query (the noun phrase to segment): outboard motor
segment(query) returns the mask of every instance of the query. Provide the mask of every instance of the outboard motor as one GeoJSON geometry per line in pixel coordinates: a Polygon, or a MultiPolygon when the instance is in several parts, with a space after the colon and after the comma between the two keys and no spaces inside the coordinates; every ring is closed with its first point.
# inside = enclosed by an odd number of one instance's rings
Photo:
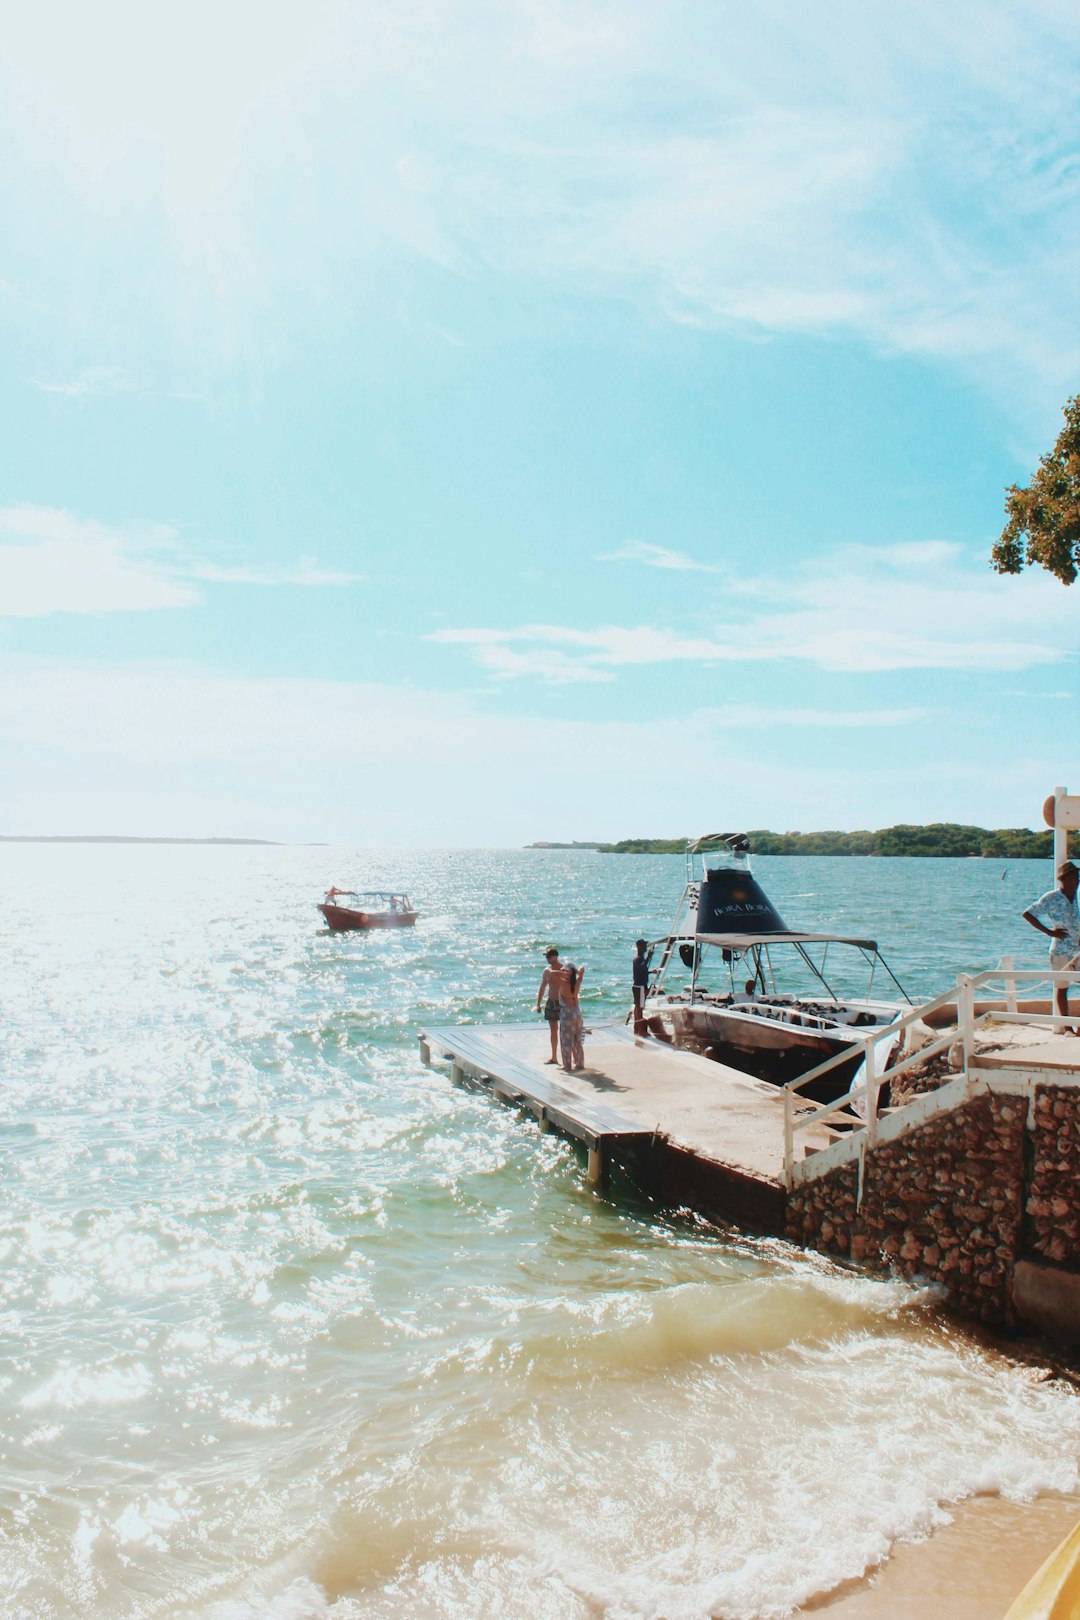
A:
{"type": "Polygon", "coordinates": [[[721,868],[706,873],[700,887],[696,927],[697,934],[782,934],[790,932],[785,922],[749,871],[721,868]]]}

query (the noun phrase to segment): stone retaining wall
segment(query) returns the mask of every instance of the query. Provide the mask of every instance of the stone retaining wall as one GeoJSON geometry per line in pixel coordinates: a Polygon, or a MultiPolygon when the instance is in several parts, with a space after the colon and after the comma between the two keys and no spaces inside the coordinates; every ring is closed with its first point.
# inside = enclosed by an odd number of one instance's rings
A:
{"type": "Polygon", "coordinates": [[[1037,1088],[1031,1132],[1031,1156],[1027,1218],[1027,1241],[1029,1249],[1058,1264],[1080,1269],[1080,1191],[1077,1184],[1077,1173],[1080,1168],[1080,1094],[1076,1087],[1049,1085],[1037,1088]]]}
{"type": "MultiPolygon", "coordinates": [[[[843,1166],[788,1195],[785,1234],[794,1241],[858,1261],[897,1270],[908,1277],[941,1284],[952,1303],[967,1314],[995,1323],[1010,1319],[1010,1272],[1023,1247],[1025,1101],[1005,1095],[984,1094],[950,1113],[936,1117],[897,1140],[866,1153],[862,1202],[857,1204],[858,1174],[855,1166],[843,1166]]],[[[1080,1131],[1080,1116],[1073,1112],[1069,1128],[1080,1131]]],[[[1080,1246],[1080,1223],[1072,1236],[1080,1246]]]]}
{"type": "Polygon", "coordinates": [[[939,1053],[913,1066],[891,1084],[891,1099],[893,1105],[900,1106],[918,1096],[934,1090],[960,1076],[962,1069],[953,1059],[953,1055],[951,1051],[939,1053]]]}

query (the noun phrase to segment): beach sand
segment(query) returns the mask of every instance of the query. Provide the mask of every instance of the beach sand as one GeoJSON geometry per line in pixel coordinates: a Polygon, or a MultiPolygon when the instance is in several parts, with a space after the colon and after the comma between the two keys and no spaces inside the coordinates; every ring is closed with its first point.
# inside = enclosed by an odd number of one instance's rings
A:
{"type": "Polygon", "coordinates": [[[923,1543],[897,1544],[888,1560],[864,1580],[851,1584],[799,1610],[797,1615],[830,1620],[1001,1620],[1020,1590],[1080,1518],[1080,1495],[1047,1495],[1030,1504],[1016,1504],[995,1496],[978,1497],[951,1509],[952,1521],[923,1543]]]}

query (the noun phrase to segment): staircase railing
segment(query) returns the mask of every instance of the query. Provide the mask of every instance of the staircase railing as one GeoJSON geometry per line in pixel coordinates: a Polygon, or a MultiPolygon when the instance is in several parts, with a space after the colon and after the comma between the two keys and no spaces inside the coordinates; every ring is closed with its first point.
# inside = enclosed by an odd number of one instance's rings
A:
{"type": "MultiPolygon", "coordinates": [[[[955,988],[917,1006],[891,1024],[878,1027],[853,1040],[842,1051],[784,1086],[784,1173],[787,1190],[795,1187],[796,1171],[796,1137],[842,1113],[847,1124],[853,1113],[863,1121],[851,1125],[852,1157],[864,1143],[869,1148],[877,1144],[882,1090],[907,1072],[959,1044],[962,1052],[962,1073],[970,1078],[979,1068],[974,1036],[990,1021],[1057,1029],[1080,1028],[1080,1017],[1048,1012],[1019,1010],[1016,987],[1019,981],[1031,986],[1080,985],[1080,972],[1075,970],[1052,972],[1045,969],[1016,969],[1006,960],[996,968],[974,975],[958,974],[955,988]],[[878,1045],[891,1038],[892,1050],[904,1052],[902,1038],[913,1025],[925,1022],[930,1014],[955,1006],[956,1022],[941,1035],[878,1070],[876,1056],[878,1045]],[[863,1058],[847,1091],[830,1102],[819,1103],[805,1095],[805,1088],[849,1062],[861,1049],[863,1058]],[[1001,982],[1001,1004],[977,1005],[974,992],[1001,982]]],[[[919,1122],[914,1111],[911,1123],[919,1122]]]]}

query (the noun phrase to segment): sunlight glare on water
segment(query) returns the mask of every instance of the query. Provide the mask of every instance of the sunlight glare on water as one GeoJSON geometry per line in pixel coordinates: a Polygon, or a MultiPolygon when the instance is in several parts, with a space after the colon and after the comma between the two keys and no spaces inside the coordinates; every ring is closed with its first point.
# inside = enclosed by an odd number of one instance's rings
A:
{"type": "MultiPolygon", "coordinates": [[[[190,1615],[216,1620],[382,1617],[773,1617],[855,1575],[971,1493],[1076,1490],[1080,1399],[1033,1379],[937,1316],[930,1300],[902,1285],[849,1274],[801,1251],[675,1220],[629,1196],[612,1205],[587,1194],[573,1148],[419,1062],[415,1034],[426,1024],[527,1019],[549,941],[588,965],[587,1011],[624,1012],[633,938],[662,932],[681,892],[682,860],[573,853],[4,845],[3,1178],[0,1193],[3,1475],[0,1479],[0,1575],[10,1620],[190,1615]],[[313,905],[330,882],[407,889],[423,916],[415,931],[382,937],[328,935],[313,905]]],[[[1036,863],[763,859],[755,870],[790,922],[877,937],[910,990],[934,993],[960,968],[1042,960],[1018,913],[1049,881],[1036,863]]]]}

